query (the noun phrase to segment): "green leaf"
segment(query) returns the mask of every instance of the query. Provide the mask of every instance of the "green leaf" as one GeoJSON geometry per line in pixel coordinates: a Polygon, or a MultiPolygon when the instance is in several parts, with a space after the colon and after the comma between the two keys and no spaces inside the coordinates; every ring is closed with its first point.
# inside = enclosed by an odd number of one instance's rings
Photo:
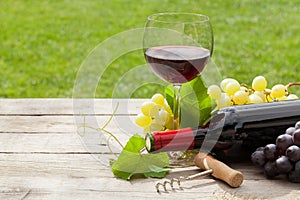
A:
{"type": "Polygon", "coordinates": [[[116,161],[112,164],[112,171],[114,175],[120,178],[128,180],[135,174],[141,174],[147,177],[153,177],[160,178],[164,177],[169,170],[167,167],[169,166],[169,158],[167,153],[148,154],[140,154],[140,150],[145,147],[145,139],[135,133],[129,140],[116,161]]]}
{"type": "Polygon", "coordinates": [[[175,89],[171,84],[166,87],[165,88],[165,97],[168,103],[168,104],[173,111],[173,107],[174,99],[173,101],[174,97],[174,89],[175,89]]]}
{"type": "MultiPolygon", "coordinates": [[[[191,81],[187,83],[183,84],[180,90],[181,100],[181,120],[180,127],[197,127],[202,125],[206,123],[210,119],[213,106],[211,99],[207,93],[207,87],[203,82],[201,76],[198,77],[191,81]]],[[[173,108],[173,101],[174,89],[172,85],[170,85],[165,88],[166,99],[171,108],[173,108]]]]}

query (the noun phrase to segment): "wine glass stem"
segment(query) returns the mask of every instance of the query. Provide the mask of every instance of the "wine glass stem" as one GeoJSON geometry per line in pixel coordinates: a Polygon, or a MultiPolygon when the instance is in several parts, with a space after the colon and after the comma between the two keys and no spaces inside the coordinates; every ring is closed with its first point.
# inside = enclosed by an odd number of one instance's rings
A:
{"type": "Polygon", "coordinates": [[[179,129],[180,127],[180,122],[181,106],[181,102],[180,91],[181,85],[174,85],[174,96],[173,101],[174,99],[173,106],[174,122],[174,129],[179,129]]]}

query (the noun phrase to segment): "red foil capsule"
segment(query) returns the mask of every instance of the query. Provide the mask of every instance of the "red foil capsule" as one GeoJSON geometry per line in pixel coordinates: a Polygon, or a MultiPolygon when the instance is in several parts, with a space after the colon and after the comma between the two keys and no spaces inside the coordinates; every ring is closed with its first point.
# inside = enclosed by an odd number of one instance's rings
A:
{"type": "Polygon", "coordinates": [[[149,152],[171,151],[182,150],[187,150],[194,149],[194,140],[195,136],[194,131],[192,128],[183,128],[183,129],[164,131],[160,131],[149,133],[146,136],[146,147],[149,152]]]}

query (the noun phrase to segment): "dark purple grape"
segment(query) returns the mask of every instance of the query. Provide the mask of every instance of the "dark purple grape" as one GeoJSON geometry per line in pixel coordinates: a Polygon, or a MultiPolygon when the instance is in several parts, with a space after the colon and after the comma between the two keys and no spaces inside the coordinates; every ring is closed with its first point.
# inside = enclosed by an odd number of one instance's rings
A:
{"type": "Polygon", "coordinates": [[[292,171],[290,172],[288,177],[289,181],[296,183],[300,183],[300,171],[292,171]]]}
{"type": "Polygon", "coordinates": [[[255,165],[262,166],[265,164],[266,160],[264,154],[264,152],[262,151],[256,151],[252,153],[251,158],[252,161],[255,165]]]}
{"type": "Polygon", "coordinates": [[[294,171],[291,171],[289,174],[289,179],[291,182],[300,183],[300,160],[296,162],[294,167],[294,171]]]}
{"type": "Polygon", "coordinates": [[[292,164],[288,158],[287,156],[282,156],[280,157],[275,161],[277,169],[278,169],[279,173],[280,173],[284,174],[289,172],[293,169],[293,165],[292,164]]]}
{"type": "Polygon", "coordinates": [[[278,175],[279,175],[279,171],[276,165],[275,161],[268,161],[264,166],[264,173],[267,178],[272,178],[278,175]]]}
{"type": "Polygon", "coordinates": [[[286,130],[285,134],[287,134],[293,136],[294,133],[296,129],[295,127],[290,127],[287,129],[286,130]]]}
{"type": "Polygon", "coordinates": [[[263,151],[264,149],[264,147],[259,147],[254,151],[263,151]]]}
{"type": "Polygon", "coordinates": [[[295,171],[300,171],[300,160],[296,162],[295,165],[295,171]]]}
{"type": "Polygon", "coordinates": [[[295,127],[296,129],[300,129],[300,121],[298,121],[297,123],[296,121],[295,127]]]}
{"type": "Polygon", "coordinates": [[[264,151],[265,158],[268,160],[272,160],[270,161],[276,160],[277,156],[277,154],[276,145],[274,144],[269,144],[265,146],[264,151]]]}
{"type": "Polygon", "coordinates": [[[296,130],[293,135],[293,143],[298,146],[300,147],[300,128],[296,130]]]}
{"type": "Polygon", "coordinates": [[[288,148],[286,151],[286,155],[291,161],[295,162],[299,160],[300,160],[300,148],[298,146],[294,145],[293,145],[289,147],[288,148]]]}
{"type": "Polygon", "coordinates": [[[285,154],[286,150],[289,146],[293,145],[293,137],[291,135],[285,134],[281,134],[283,135],[279,135],[276,140],[276,146],[278,151],[278,155],[280,156],[285,154]]]}

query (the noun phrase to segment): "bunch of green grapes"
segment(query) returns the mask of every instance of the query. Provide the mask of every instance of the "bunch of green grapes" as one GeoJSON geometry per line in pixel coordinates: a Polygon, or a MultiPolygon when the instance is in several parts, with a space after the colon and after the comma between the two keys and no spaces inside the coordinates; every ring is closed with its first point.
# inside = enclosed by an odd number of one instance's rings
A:
{"type": "Polygon", "coordinates": [[[261,76],[258,76],[253,79],[251,87],[244,84],[241,84],[236,80],[232,78],[226,78],[220,82],[220,86],[214,85],[209,86],[207,92],[212,99],[215,100],[217,106],[216,109],[219,109],[228,106],[248,104],[252,104],[268,102],[277,101],[288,100],[292,100],[299,99],[297,95],[288,93],[288,88],[294,84],[290,84],[286,86],[279,84],[274,85],[271,89],[267,88],[267,81],[265,77],[261,76]]]}
{"type": "Polygon", "coordinates": [[[144,133],[156,131],[161,131],[174,128],[173,127],[173,122],[174,116],[171,109],[163,95],[157,93],[152,96],[151,100],[146,101],[142,104],[141,109],[141,113],[137,115],[135,119],[135,123],[139,126],[143,128],[144,128],[144,133]]]}

